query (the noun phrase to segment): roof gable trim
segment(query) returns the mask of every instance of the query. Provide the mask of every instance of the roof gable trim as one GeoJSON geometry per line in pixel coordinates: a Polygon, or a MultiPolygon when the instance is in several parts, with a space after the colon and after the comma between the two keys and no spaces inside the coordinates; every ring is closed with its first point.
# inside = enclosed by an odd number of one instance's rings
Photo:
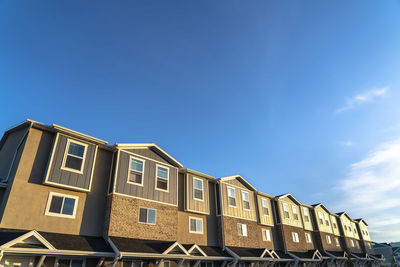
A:
{"type": "Polygon", "coordinates": [[[56,250],[56,248],[49,242],[36,231],[34,230],[24,234],[19,237],[4,244],[0,246],[0,248],[1,250],[10,248],[16,244],[17,244],[31,237],[34,237],[41,243],[49,250],[56,250]]]}

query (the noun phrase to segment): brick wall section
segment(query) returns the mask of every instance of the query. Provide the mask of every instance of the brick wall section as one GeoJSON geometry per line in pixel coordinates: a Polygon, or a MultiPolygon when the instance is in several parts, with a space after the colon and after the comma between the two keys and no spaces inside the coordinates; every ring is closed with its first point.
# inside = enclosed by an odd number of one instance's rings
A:
{"type": "Polygon", "coordinates": [[[344,250],[340,241],[340,238],[334,235],[325,233],[324,232],[320,232],[316,234],[319,235],[321,239],[322,247],[324,250],[333,251],[344,251],[344,250]],[[331,244],[328,244],[326,235],[327,236],[328,234],[331,238],[331,244]],[[340,247],[336,246],[336,243],[335,238],[339,238],[340,247]]]}
{"type": "Polygon", "coordinates": [[[112,197],[111,211],[109,217],[109,223],[108,236],[114,236],[132,238],[156,240],[173,241],[177,240],[178,211],[177,207],[149,201],[113,194],[112,197]],[[156,209],[156,225],[144,224],[138,222],[139,214],[139,207],[143,207],[156,209]]]}
{"type": "Polygon", "coordinates": [[[307,231],[306,231],[302,228],[286,225],[281,225],[285,240],[284,241],[286,245],[286,248],[288,251],[305,252],[309,250],[313,250],[315,249],[315,245],[314,244],[315,240],[314,239],[312,243],[307,243],[306,240],[305,233],[308,232],[313,236],[311,232],[307,231]],[[292,232],[297,232],[299,236],[299,242],[297,243],[293,241],[292,232]]]}
{"type": "Polygon", "coordinates": [[[178,237],[177,241],[181,243],[182,244],[192,244],[194,243],[198,245],[202,245],[206,246],[207,244],[207,233],[206,216],[204,215],[197,214],[186,212],[178,212],[178,237]],[[203,220],[203,234],[194,233],[190,233],[189,230],[189,217],[202,218],[203,220]]]}
{"type": "Polygon", "coordinates": [[[358,253],[362,253],[362,251],[360,241],[352,238],[344,237],[344,242],[345,240],[346,245],[350,250],[351,252],[358,253]],[[351,245],[351,241],[349,240],[353,240],[355,246],[353,248],[351,245]],[[357,248],[357,243],[359,244],[357,248]]]}

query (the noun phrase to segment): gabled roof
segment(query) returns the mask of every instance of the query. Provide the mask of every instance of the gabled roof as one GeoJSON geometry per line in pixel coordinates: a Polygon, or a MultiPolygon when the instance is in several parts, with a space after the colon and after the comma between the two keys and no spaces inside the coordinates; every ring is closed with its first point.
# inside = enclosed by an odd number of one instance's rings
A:
{"type": "Polygon", "coordinates": [[[368,226],[367,222],[362,218],[357,219],[355,221],[359,223],[363,222],[366,226],[368,226]]]}
{"type": "Polygon", "coordinates": [[[303,204],[297,200],[292,194],[288,193],[280,195],[279,195],[274,198],[280,200],[287,197],[288,197],[293,200],[296,204],[301,205],[303,204]]]}
{"type": "Polygon", "coordinates": [[[201,172],[186,168],[187,169],[183,169],[182,172],[187,173],[194,174],[192,175],[198,176],[204,178],[211,179],[209,180],[214,180],[214,177],[206,174],[202,173],[201,172]]]}
{"type": "Polygon", "coordinates": [[[326,210],[329,214],[333,214],[332,213],[324,204],[320,203],[316,204],[310,205],[315,208],[320,207],[321,207],[326,210]]]}
{"type": "Polygon", "coordinates": [[[261,192],[258,191],[257,193],[258,195],[267,197],[271,199],[275,198],[274,197],[274,196],[261,192]]]}
{"type": "Polygon", "coordinates": [[[161,254],[165,254],[163,255],[168,254],[178,254],[173,252],[176,252],[176,250],[180,250],[182,254],[189,255],[191,254],[178,242],[176,242],[174,243],[161,254]]]}
{"type": "Polygon", "coordinates": [[[234,175],[232,176],[222,177],[216,180],[221,181],[222,181],[222,182],[236,179],[240,180],[251,189],[254,191],[257,191],[257,189],[244,178],[240,175],[234,175]]]}
{"type": "Polygon", "coordinates": [[[117,143],[113,146],[116,148],[132,148],[143,147],[150,148],[152,149],[166,158],[173,163],[176,167],[183,168],[183,165],[165,151],[162,149],[157,145],[153,143],[117,143]]]}
{"type": "Polygon", "coordinates": [[[353,219],[345,212],[340,212],[335,214],[338,215],[340,217],[344,215],[350,220],[353,221],[353,219]]]}

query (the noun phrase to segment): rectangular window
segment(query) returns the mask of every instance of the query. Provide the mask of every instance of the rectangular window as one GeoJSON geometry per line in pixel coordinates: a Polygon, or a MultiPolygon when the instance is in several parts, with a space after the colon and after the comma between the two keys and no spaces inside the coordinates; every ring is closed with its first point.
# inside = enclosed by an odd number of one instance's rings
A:
{"type": "Polygon", "coordinates": [[[75,218],[77,204],[78,200],[78,196],[73,196],[60,194],[58,193],[51,192],[50,191],[49,196],[47,203],[45,215],[56,216],[70,218],[75,218]]]}
{"type": "Polygon", "coordinates": [[[141,267],[143,266],[143,262],[141,261],[135,261],[123,260],[122,263],[122,267],[141,267]]]}
{"type": "Polygon", "coordinates": [[[242,191],[242,195],[243,209],[246,210],[250,210],[250,208],[249,193],[246,191],[242,191]]]}
{"type": "Polygon", "coordinates": [[[311,243],[312,242],[311,235],[310,233],[305,233],[306,241],[307,243],[311,243]]]}
{"type": "Polygon", "coordinates": [[[324,223],[323,216],[321,212],[318,212],[319,222],[322,226],[324,223]]]}
{"type": "Polygon", "coordinates": [[[236,207],[236,196],[235,189],[231,187],[227,187],[228,195],[228,205],[234,207],[236,207]]]}
{"type": "Polygon", "coordinates": [[[237,225],[238,231],[238,235],[241,236],[247,236],[247,225],[245,224],[238,223],[237,225]]]}
{"type": "Polygon", "coordinates": [[[264,216],[269,216],[269,212],[268,203],[267,199],[263,198],[262,199],[262,211],[264,216]]]}
{"type": "Polygon", "coordinates": [[[353,240],[350,240],[351,246],[352,247],[356,246],[355,245],[353,240]]]}
{"type": "Polygon", "coordinates": [[[326,237],[328,245],[329,244],[331,244],[331,238],[328,234],[326,237]]]}
{"type": "Polygon", "coordinates": [[[303,207],[304,217],[305,222],[310,222],[309,213],[307,208],[303,207]]]}
{"type": "Polygon", "coordinates": [[[325,222],[328,227],[330,225],[329,221],[329,217],[327,213],[324,213],[325,222]]]}
{"type": "Polygon", "coordinates": [[[62,167],[62,169],[74,172],[82,173],[83,172],[83,168],[86,155],[87,145],[79,142],[68,139],[66,149],[64,155],[62,167]]]}
{"type": "Polygon", "coordinates": [[[299,220],[298,214],[297,211],[297,207],[294,205],[292,205],[292,209],[294,220],[299,220]]]}
{"type": "Polygon", "coordinates": [[[298,243],[299,243],[299,236],[297,232],[292,232],[292,234],[293,242],[298,243]]]}
{"type": "Polygon", "coordinates": [[[214,267],[213,262],[207,261],[209,262],[201,262],[200,267],[213,267],[213,265],[214,267]]]}
{"type": "Polygon", "coordinates": [[[130,157],[129,171],[128,178],[128,183],[138,184],[139,185],[143,185],[143,179],[144,165],[144,161],[140,159],[132,157],[130,157]]]}
{"type": "Polygon", "coordinates": [[[193,178],[193,198],[196,200],[203,200],[203,179],[193,178]]]}
{"type": "Polygon", "coordinates": [[[168,191],[168,186],[169,172],[169,168],[158,165],[157,164],[156,182],[156,189],[161,190],[168,191]]]}
{"type": "Polygon", "coordinates": [[[189,217],[189,232],[192,233],[196,233],[203,234],[203,219],[199,218],[189,217]]]}
{"type": "Polygon", "coordinates": [[[82,267],[84,265],[84,261],[81,259],[58,259],[57,262],[57,266],[60,267],[82,267]]]}
{"type": "Polygon", "coordinates": [[[271,241],[271,234],[269,229],[262,229],[263,240],[266,241],[271,241]]]}
{"type": "Polygon", "coordinates": [[[286,219],[290,219],[290,217],[289,208],[287,203],[283,202],[284,218],[286,219]]]}
{"type": "Polygon", "coordinates": [[[139,222],[142,223],[155,225],[156,223],[156,211],[155,209],[140,207],[139,210],[139,222]]]}
{"type": "Polygon", "coordinates": [[[337,229],[337,226],[336,221],[334,217],[331,218],[332,224],[334,229],[337,229]]]}
{"type": "Polygon", "coordinates": [[[339,238],[337,237],[335,237],[335,242],[337,247],[341,247],[340,246],[339,238]]]}

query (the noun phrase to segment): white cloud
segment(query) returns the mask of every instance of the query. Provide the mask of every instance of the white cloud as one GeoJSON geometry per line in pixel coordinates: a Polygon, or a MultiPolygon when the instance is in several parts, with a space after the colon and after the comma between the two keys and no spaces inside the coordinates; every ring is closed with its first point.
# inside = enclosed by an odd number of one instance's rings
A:
{"type": "Polygon", "coordinates": [[[344,146],[345,146],[349,147],[354,145],[354,143],[353,142],[348,140],[349,141],[344,141],[340,143],[344,146]]]}
{"type": "Polygon", "coordinates": [[[339,197],[340,201],[335,206],[349,212],[350,216],[361,217],[365,218],[369,225],[373,239],[376,241],[395,241],[400,239],[400,233],[398,230],[400,226],[400,139],[380,145],[365,156],[365,158],[351,165],[346,178],[340,181],[339,186],[335,189],[339,190],[339,197]]]}
{"type": "Polygon", "coordinates": [[[340,113],[354,108],[362,104],[375,101],[378,97],[380,97],[384,96],[387,92],[389,88],[387,87],[383,87],[385,88],[382,88],[370,90],[354,96],[353,97],[346,100],[346,105],[340,108],[339,108],[334,112],[339,113],[340,113]]]}

